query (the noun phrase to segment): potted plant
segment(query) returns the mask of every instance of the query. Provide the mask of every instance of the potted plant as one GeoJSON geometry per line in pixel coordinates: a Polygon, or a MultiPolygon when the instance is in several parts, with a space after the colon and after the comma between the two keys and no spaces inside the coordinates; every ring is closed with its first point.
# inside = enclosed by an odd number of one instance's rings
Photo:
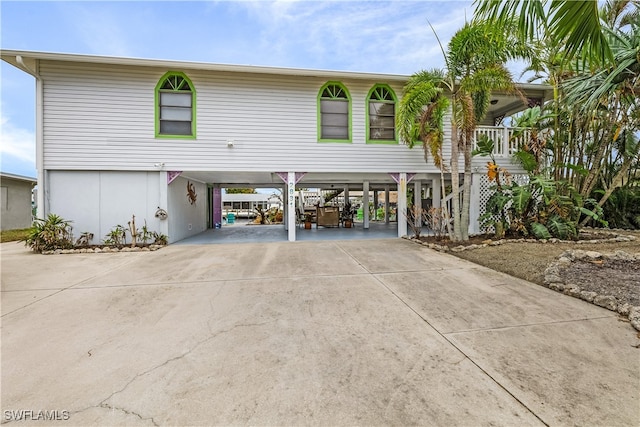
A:
{"type": "Polygon", "coordinates": [[[304,226],[305,229],[311,229],[313,213],[307,212],[304,215],[305,219],[304,226]]]}
{"type": "Polygon", "coordinates": [[[346,202],[344,208],[342,212],[342,218],[343,226],[346,228],[351,228],[353,224],[353,219],[354,211],[350,202],[346,202]]]}

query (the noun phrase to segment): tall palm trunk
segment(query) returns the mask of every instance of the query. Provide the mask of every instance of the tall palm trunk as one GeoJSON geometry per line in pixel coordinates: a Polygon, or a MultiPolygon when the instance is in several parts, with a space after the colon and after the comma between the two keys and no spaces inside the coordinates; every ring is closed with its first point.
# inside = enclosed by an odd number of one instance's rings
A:
{"type": "Polygon", "coordinates": [[[554,131],[553,135],[554,141],[554,160],[555,164],[553,165],[554,169],[553,170],[554,180],[558,181],[562,179],[562,172],[564,168],[561,166],[562,162],[561,160],[563,151],[562,146],[560,135],[559,112],[559,92],[557,84],[554,84],[553,89],[553,104],[554,112],[553,116],[554,122],[554,131]]]}
{"type": "Polygon", "coordinates": [[[461,213],[459,187],[459,141],[458,128],[455,119],[452,122],[451,160],[451,172],[452,194],[452,205],[453,211],[452,216],[454,225],[452,240],[455,241],[459,241],[463,240],[461,217],[461,213]]]}
{"type": "Polygon", "coordinates": [[[470,214],[471,189],[472,173],[472,146],[473,130],[466,130],[464,140],[464,176],[463,189],[461,222],[462,234],[462,240],[468,240],[469,236],[470,214]]]}

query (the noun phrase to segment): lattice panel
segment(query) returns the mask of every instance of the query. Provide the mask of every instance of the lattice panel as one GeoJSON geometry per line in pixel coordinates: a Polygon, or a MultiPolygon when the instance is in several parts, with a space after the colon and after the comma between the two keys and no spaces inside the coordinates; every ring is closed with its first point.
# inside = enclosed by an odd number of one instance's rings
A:
{"type": "MultiPolygon", "coordinates": [[[[480,204],[478,212],[480,217],[486,213],[486,206],[487,202],[493,193],[494,191],[492,188],[494,184],[489,182],[487,175],[484,174],[480,176],[479,195],[479,202],[480,204]]],[[[483,233],[494,233],[495,231],[494,226],[486,227],[482,227],[481,225],[480,230],[483,233]]]]}
{"type": "MultiPolygon", "coordinates": [[[[486,211],[486,206],[487,202],[494,192],[495,183],[489,181],[487,175],[483,174],[480,178],[479,201],[480,205],[478,211],[480,216],[484,215],[486,211]]],[[[512,175],[511,179],[520,185],[526,185],[529,181],[529,176],[525,174],[520,174],[516,175],[512,175]]],[[[481,233],[494,233],[495,231],[493,226],[482,228],[480,228],[481,233]]],[[[493,219],[498,219],[494,214],[493,219]]]]}

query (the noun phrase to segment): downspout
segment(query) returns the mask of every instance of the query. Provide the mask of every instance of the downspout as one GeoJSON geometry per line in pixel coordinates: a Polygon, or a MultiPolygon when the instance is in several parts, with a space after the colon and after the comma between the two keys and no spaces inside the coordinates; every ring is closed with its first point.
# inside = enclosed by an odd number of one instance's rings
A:
{"type": "Polygon", "coordinates": [[[16,55],[16,62],[21,66],[23,70],[35,77],[36,81],[36,159],[37,181],[38,188],[37,195],[37,209],[36,218],[45,218],[49,208],[45,204],[45,200],[48,200],[48,184],[45,179],[46,175],[44,168],[43,123],[43,80],[37,70],[39,63],[36,59],[36,70],[32,70],[25,64],[22,55],[16,55]]]}

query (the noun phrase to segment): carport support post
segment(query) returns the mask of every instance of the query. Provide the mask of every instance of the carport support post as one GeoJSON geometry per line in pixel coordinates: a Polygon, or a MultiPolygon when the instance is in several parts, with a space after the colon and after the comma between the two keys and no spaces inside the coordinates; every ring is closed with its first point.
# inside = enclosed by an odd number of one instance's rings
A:
{"type": "MultiPolygon", "coordinates": [[[[414,206],[417,208],[415,212],[417,213],[421,213],[422,205],[422,186],[420,180],[416,180],[414,183],[414,206]]],[[[418,214],[415,218],[414,224],[417,228],[421,228],[422,224],[422,215],[418,214]]]]}
{"type": "Polygon", "coordinates": [[[407,174],[403,172],[399,174],[398,184],[397,185],[398,189],[397,212],[398,233],[398,237],[401,237],[407,235],[407,221],[406,217],[407,203],[407,174]]]}
{"type": "Polygon", "coordinates": [[[373,220],[376,221],[378,220],[377,209],[378,211],[378,199],[379,197],[378,192],[379,191],[375,190],[373,192],[373,220]]]}
{"type": "Polygon", "coordinates": [[[212,210],[213,208],[213,224],[210,224],[211,228],[216,228],[216,224],[222,224],[222,197],[220,184],[213,184],[213,195],[212,199],[213,205],[212,210]]]}
{"type": "Polygon", "coordinates": [[[282,192],[283,196],[283,223],[285,231],[288,230],[288,213],[287,192],[287,185],[285,185],[282,192]]]}
{"type": "Polygon", "coordinates": [[[384,188],[385,194],[385,224],[389,224],[390,218],[389,212],[390,208],[389,195],[389,185],[385,185],[385,190],[384,188]]]}
{"type": "Polygon", "coordinates": [[[363,185],[363,228],[365,229],[369,229],[369,182],[364,180],[363,185]]]}
{"type": "MultiPolygon", "coordinates": [[[[159,181],[159,194],[158,207],[167,210],[170,216],[176,212],[172,212],[172,206],[168,206],[168,182],[167,171],[161,171],[158,173],[159,181]]],[[[169,233],[169,220],[165,219],[159,221],[159,227],[158,232],[168,237],[170,242],[172,242],[172,237],[169,233]]]]}
{"type": "Polygon", "coordinates": [[[295,214],[296,216],[295,195],[295,187],[296,179],[295,172],[288,172],[287,179],[287,210],[286,214],[288,230],[288,241],[292,242],[296,240],[296,221],[295,214]]]}
{"type": "Polygon", "coordinates": [[[432,202],[432,207],[437,208],[441,207],[441,182],[439,178],[434,178],[436,179],[432,179],[432,183],[431,186],[432,190],[431,194],[432,202]]]}

